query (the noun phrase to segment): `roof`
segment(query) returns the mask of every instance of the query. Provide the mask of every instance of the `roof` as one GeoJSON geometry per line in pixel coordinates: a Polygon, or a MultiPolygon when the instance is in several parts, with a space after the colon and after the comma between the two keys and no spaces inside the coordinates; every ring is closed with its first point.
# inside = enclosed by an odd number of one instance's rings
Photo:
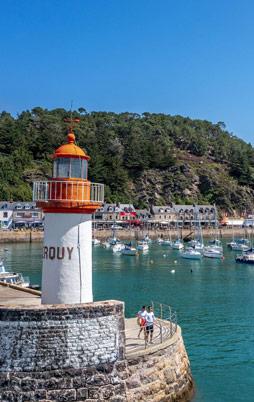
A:
{"type": "Polygon", "coordinates": [[[170,213],[174,212],[174,209],[169,205],[165,205],[167,206],[152,206],[152,213],[155,214],[166,213],[170,213]]]}
{"type": "Polygon", "coordinates": [[[67,137],[68,143],[60,146],[59,149],[58,147],[53,155],[54,160],[55,159],[61,157],[69,157],[85,159],[89,160],[90,158],[81,148],[76,145],[75,144],[75,136],[73,132],[69,132],[67,137]]]}
{"type": "Polygon", "coordinates": [[[7,210],[32,209],[40,210],[41,209],[37,207],[35,202],[14,202],[4,201],[0,201],[0,210],[7,210]]]}

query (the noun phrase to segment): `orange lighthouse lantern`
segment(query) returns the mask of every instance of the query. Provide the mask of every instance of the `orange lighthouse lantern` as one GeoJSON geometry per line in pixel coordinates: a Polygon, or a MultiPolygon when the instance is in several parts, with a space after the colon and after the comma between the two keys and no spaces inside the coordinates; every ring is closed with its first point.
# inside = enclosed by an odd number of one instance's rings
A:
{"type": "Polygon", "coordinates": [[[50,180],[34,182],[33,197],[38,206],[42,208],[45,214],[43,260],[42,283],[42,303],[47,304],[92,302],[93,298],[92,291],[92,215],[102,204],[104,197],[104,185],[96,183],[91,183],[88,179],[88,162],[90,158],[82,149],[75,144],[75,136],[71,128],[68,134],[68,142],[56,149],[53,158],[53,176],[50,180]]]}

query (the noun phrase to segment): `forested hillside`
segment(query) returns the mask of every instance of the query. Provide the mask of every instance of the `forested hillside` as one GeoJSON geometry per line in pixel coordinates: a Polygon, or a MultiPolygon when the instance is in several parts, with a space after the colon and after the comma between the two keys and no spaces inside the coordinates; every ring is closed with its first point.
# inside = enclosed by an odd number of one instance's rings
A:
{"type": "MultiPolygon", "coordinates": [[[[242,211],[253,209],[254,195],[254,150],[252,146],[227,132],[223,123],[213,124],[207,121],[190,119],[185,117],[145,113],[141,115],[132,113],[123,113],[119,114],[102,112],[87,113],[85,109],[81,108],[73,113],[73,117],[80,117],[80,122],[75,131],[78,145],[85,148],[91,157],[89,173],[89,177],[92,181],[101,182],[106,185],[106,201],[111,202],[133,202],[135,206],[143,207],[153,204],[163,204],[172,202],[183,203],[215,203],[223,209],[231,212],[235,210],[242,211]]],[[[51,172],[51,155],[56,147],[65,142],[67,129],[63,119],[71,115],[63,109],[48,110],[37,107],[29,111],[22,112],[16,119],[6,112],[0,113],[0,200],[30,200],[32,196],[32,180],[50,177],[51,172]]]]}

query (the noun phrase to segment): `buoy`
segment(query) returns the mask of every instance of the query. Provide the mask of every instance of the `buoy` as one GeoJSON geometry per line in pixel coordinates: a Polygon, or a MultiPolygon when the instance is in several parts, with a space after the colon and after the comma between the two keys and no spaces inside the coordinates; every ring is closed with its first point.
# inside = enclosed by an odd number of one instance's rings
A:
{"type": "Polygon", "coordinates": [[[155,262],[152,260],[150,260],[150,263],[153,264],[155,262]]]}
{"type": "Polygon", "coordinates": [[[174,260],[174,264],[177,264],[177,260],[174,260]]]}
{"type": "Polygon", "coordinates": [[[166,258],[166,254],[163,254],[163,257],[166,258]]]}
{"type": "Polygon", "coordinates": [[[175,270],[174,270],[169,271],[173,274],[174,272],[175,274],[175,270]]]}

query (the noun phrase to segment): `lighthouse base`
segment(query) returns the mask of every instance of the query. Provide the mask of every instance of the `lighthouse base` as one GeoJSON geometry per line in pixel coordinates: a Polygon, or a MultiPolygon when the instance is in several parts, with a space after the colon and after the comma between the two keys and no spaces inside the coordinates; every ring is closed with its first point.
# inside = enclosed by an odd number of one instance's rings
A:
{"type": "Polygon", "coordinates": [[[93,302],[92,285],[92,223],[90,214],[78,214],[71,213],[67,214],[61,213],[45,213],[45,226],[43,256],[42,285],[42,304],[71,304],[93,302]]]}

